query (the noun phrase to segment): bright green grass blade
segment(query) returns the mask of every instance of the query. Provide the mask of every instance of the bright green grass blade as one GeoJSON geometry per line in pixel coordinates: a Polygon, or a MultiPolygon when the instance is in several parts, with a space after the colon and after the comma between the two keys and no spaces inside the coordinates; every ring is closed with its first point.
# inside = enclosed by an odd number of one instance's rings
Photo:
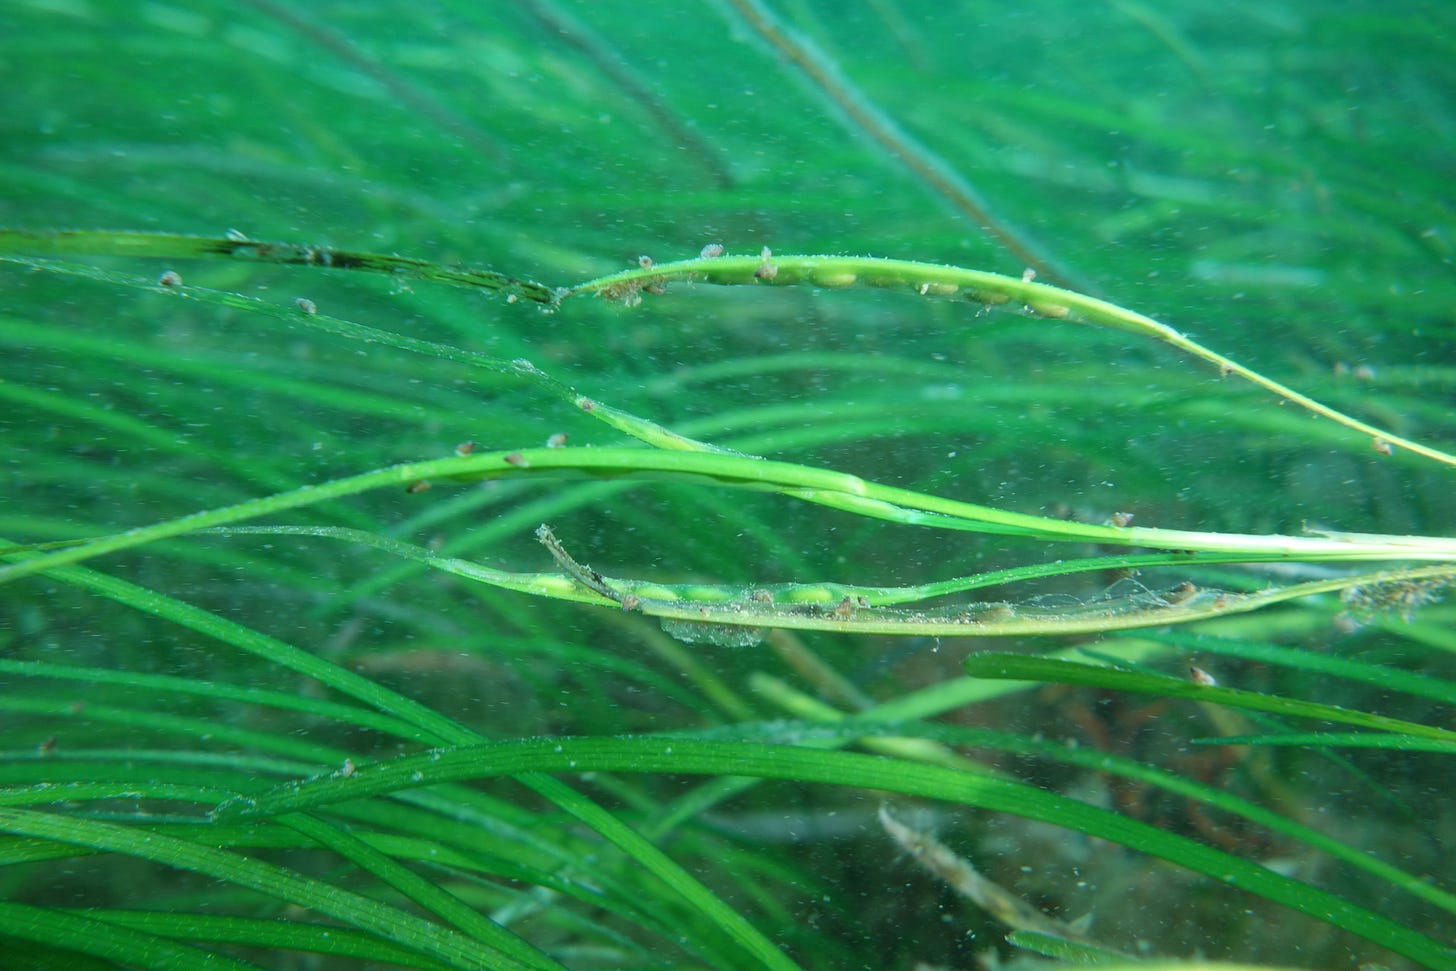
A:
{"type": "Polygon", "coordinates": [[[660,738],[533,739],[438,750],[362,767],[349,778],[317,778],[286,785],[258,797],[240,797],[218,808],[219,820],[264,817],[288,812],[310,811],[337,803],[435,783],[522,773],[600,771],[753,776],[789,780],[799,785],[816,783],[874,789],[955,802],[1055,824],[1157,856],[1347,930],[1391,950],[1444,971],[1456,968],[1456,955],[1435,941],[1331,894],[1290,879],[1258,865],[1124,817],[1032,787],[982,775],[864,755],[786,747],[660,738]]]}
{"type": "Polygon", "coordinates": [[[307,652],[212,613],[126,581],[82,568],[50,571],[53,577],[152,615],[320,681],[399,720],[416,726],[413,736],[418,741],[443,741],[458,730],[450,720],[361,676],[338,667],[307,652]]]}
{"type": "MultiPolygon", "coordinates": [[[[469,804],[468,792],[449,786],[401,795],[417,805],[432,807],[427,813],[401,805],[371,803],[343,812],[358,823],[351,835],[386,856],[434,867],[447,867],[460,872],[493,875],[562,893],[593,909],[605,909],[664,937],[675,937],[672,927],[658,920],[655,909],[639,910],[640,890],[624,885],[608,866],[590,866],[579,855],[591,848],[566,840],[548,845],[539,822],[535,839],[507,831],[499,819],[486,826],[459,821],[469,804]],[[391,828],[398,833],[430,833],[430,840],[371,830],[365,827],[391,828]],[[483,855],[480,847],[483,834],[491,833],[494,853],[483,855]],[[592,887],[559,876],[564,867],[592,887]],[[518,858],[517,847],[526,852],[526,859],[518,858]]],[[[190,753],[128,751],[102,763],[77,755],[61,755],[17,761],[0,760],[0,779],[8,783],[31,782],[27,787],[0,790],[0,805],[36,806],[112,799],[182,801],[209,808],[237,792],[258,788],[263,781],[254,773],[296,776],[313,770],[310,766],[275,764],[231,756],[187,757],[190,753]],[[146,763],[148,781],[138,781],[129,764],[146,763]],[[202,786],[199,766],[222,767],[232,771],[211,772],[202,786]]],[[[233,849],[309,849],[320,842],[283,827],[231,827],[208,823],[196,815],[178,817],[170,823],[155,811],[130,820],[158,833],[233,849]]],[[[77,855],[79,849],[48,842],[0,839],[0,866],[77,855]]],[[[610,938],[613,933],[589,924],[593,932],[610,938]]],[[[458,914],[466,924],[477,919],[458,914]]],[[[563,907],[553,914],[570,917],[563,907]]]]}
{"type": "Polygon", "coordinates": [[[1253,641],[1169,632],[1157,632],[1138,636],[1162,643],[1171,644],[1187,650],[1256,661],[1331,676],[1378,687],[1386,691],[1396,691],[1456,706],[1456,683],[1428,673],[1416,673],[1392,667],[1253,641]]]}
{"type": "Polygon", "coordinates": [[[1456,743],[1456,732],[1393,718],[1295,699],[1267,695],[1245,690],[1200,684],[1163,675],[1129,671],[1050,658],[994,653],[983,653],[969,656],[964,663],[966,673],[974,677],[1072,684],[1194,700],[1265,712],[1287,717],[1309,718],[1347,724],[1447,743],[1456,743]]]}
{"type": "Polygon", "coordinates": [[[346,890],[264,862],[189,841],[109,823],[0,806],[0,830],[16,835],[41,838],[130,856],[205,875],[323,914],[457,967],[519,971],[531,967],[478,942],[426,920],[346,890]]]}
{"type": "Polygon", "coordinates": [[[93,684],[113,684],[152,691],[192,695],[215,700],[236,702],[298,712],[334,722],[368,728],[384,734],[405,738],[417,737],[418,731],[408,723],[369,709],[254,687],[242,687],[194,678],[27,661],[0,660],[0,674],[10,674],[22,677],[75,681],[93,684]]]}
{"type": "MultiPolygon", "coordinates": [[[[229,791],[220,785],[191,784],[152,780],[141,782],[129,778],[124,781],[92,779],[65,781],[67,772],[46,773],[38,766],[33,766],[40,780],[28,788],[12,789],[0,788],[0,806],[35,806],[73,801],[79,803],[94,800],[123,799],[150,799],[187,802],[202,806],[213,805],[219,796],[226,798],[229,791]]],[[[235,781],[244,788],[262,788],[261,785],[248,786],[250,780],[240,772],[235,781]]],[[[6,781],[15,781],[15,776],[8,771],[6,781]]]]}
{"type": "Polygon", "coordinates": [[[452,971],[450,966],[373,936],[340,925],[190,913],[183,915],[167,912],[92,909],[84,912],[60,911],[94,920],[98,926],[125,928],[158,936],[278,951],[292,951],[417,968],[423,971],[452,971]]]}
{"type": "Polygon", "coordinates": [[[749,584],[718,585],[647,582],[595,575],[600,583],[589,586],[569,575],[507,572],[372,533],[331,526],[215,527],[203,532],[218,535],[294,535],[330,538],[373,547],[438,570],[506,590],[576,602],[625,606],[668,621],[748,627],[759,626],[886,634],[953,636],[997,636],[1088,632],[1185,622],[1255,610],[1271,604],[1335,590],[1444,579],[1456,571],[1438,568],[1355,575],[1242,594],[1185,585],[1159,593],[1139,586],[1127,593],[1048,608],[1034,603],[980,602],[959,607],[901,611],[882,608],[1017,581],[1103,569],[1159,565],[1189,566],[1248,561],[1252,557],[1231,553],[1130,555],[1058,561],[897,588],[831,583],[749,584]],[[604,587],[615,595],[595,591],[604,587]]]}
{"type": "MultiPolygon", "coordinates": [[[[215,638],[227,644],[313,678],[327,686],[370,705],[393,717],[417,725],[420,738],[467,745],[482,740],[476,733],[410,699],[297,648],[200,609],[127,582],[79,567],[65,567],[48,571],[51,576],[215,638]]],[[[671,858],[623,822],[556,778],[531,773],[516,779],[602,835],[760,963],[774,971],[797,971],[797,966],[746,918],[732,909],[671,858]]]]}
{"type": "Polygon", "coordinates": [[[494,949],[524,967],[545,971],[564,971],[564,967],[517,936],[465,905],[459,899],[365,842],[323,820],[304,814],[288,814],[278,818],[278,822],[303,834],[380,879],[428,912],[454,926],[469,937],[494,949]]]}
{"type": "Polygon", "coordinates": [[[1134,960],[1125,955],[1079,942],[1071,941],[1034,931],[1016,930],[1006,936],[1007,941],[1021,949],[1053,959],[1055,963],[1027,965],[1028,971],[1052,971],[1070,966],[1084,966],[1097,967],[1105,971],[1304,971],[1286,966],[1256,965],[1198,960],[1173,960],[1157,958],[1134,960]]]}
{"type": "MultiPolygon", "coordinates": [[[[9,937],[32,941],[54,948],[85,954],[149,971],[194,971],[202,967],[224,971],[258,971],[261,966],[215,953],[205,952],[156,934],[109,923],[87,916],[54,909],[0,901],[0,932],[9,937]]],[[[182,922],[174,918],[173,927],[182,922]]]]}
{"type": "MultiPolygon", "coordinates": [[[[907,524],[1065,540],[1085,540],[1240,553],[1250,560],[1456,559],[1456,545],[1445,539],[1343,535],[1336,537],[1240,536],[1144,528],[1095,526],[1007,512],[870,483],[858,477],[794,464],[716,453],[630,449],[547,448],[442,459],[396,466],[161,523],[30,556],[10,555],[11,562],[0,568],[0,583],[106,553],[375,489],[439,477],[478,479],[571,472],[606,477],[695,478],[705,483],[778,492],[863,515],[907,524]]],[[[1362,586],[1378,589],[1401,582],[1443,583],[1456,569],[1441,567],[1364,577],[1344,577],[1243,594],[1198,590],[1130,610],[1122,603],[1094,603],[1082,612],[1010,611],[994,604],[955,609],[945,618],[853,611],[825,616],[754,601],[706,615],[702,604],[675,604],[672,590],[650,588],[634,604],[644,611],[673,620],[747,626],[813,627],[876,633],[907,632],[952,636],[983,632],[986,620],[995,620],[998,632],[1018,634],[1107,630],[1191,620],[1256,609],[1285,599],[1362,586]]],[[[569,577],[540,576],[541,593],[578,591],[569,577]]]]}
{"type": "Polygon", "coordinates": [[[856,514],[905,524],[1045,539],[1087,541],[1117,545],[1241,553],[1254,558],[1456,561],[1456,540],[1405,536],[1249,536],[1152,528],[1093,525],[1007,511],[873,483],[856,476],[798,464],[716,453],[615,448],[565,448],[502,451],[402,464],[156,524],[67,549],[57,550],[0,568],[0,580],[8,580],[56,566],[211,527],[222,526],[379,488],[402,487],[422,479],[457,479],[464,481],[571,474],[605,478],[684,479],[720,486],[780,492],[856,514]]]}
{"type": "Polygon", "coordinates": [[[1408,735],[1388,734],[1372,732],[1360,733],[1328,733],[1314,732],[1306,733],[1281,732],[1259,735],[1240,735],[1190,739],[1190,745],[1240,745],[1291,746],[1305,748],[1356,748],[1449,754],[1456,754],[1456,741],[1441,741],[1430,739],[1414,738],[1408,735]]]}
{"type": "MultiPolygon", "coordinates": [[[[0,230],[0,253],[82,253],[160,257],[224,258],[386,273],[501,291],[549,306],[568,296],[591,294],[629,302],[672,281],[696,280],[719,285],[766,284],[777,286],[807,284],[832,289],[861,285],[910,291],[922,296],[961,297],[987,304],[1013,303],[1037,315],[1110,327],[1163,341],[1217,366],[1222,374],[1236,374],[1314,413],[1363,434],[1383,448],[1397,447],[1454,467],[1456,456],[1376,427],[1331,408],[1220,355],[1156,320],[1098,299],[1042,283],[953,266],[890,259],[832,256],[730,257],[703,258],[637,268],[556,291],[489,271],[468,270],[431,264],[426,261],[279,243],[258,243],[251,240],[100,231],[50,231],[0,230]]],[[[665,447],[706,448],[686,439],[675,447],[667,441],[675,437],[663,429],[665,447]]],[[[44,262],[4,256],[9,260],[44,267],[44,262]]],[[[260,303],[235,296],[239,303],[260,303]]],[[[624,415],[629,425],[640,420],[624,415]]]]}
{"type": "Polygon", "coordinates": [[[574,286],[564,296],[590,294],[630,302],[650,287],[659,290],[674,281],[694,281],[722,285],[808,285],[829,289],[863,286],[901,290],[925,297],[954,297],[992,305],[1011,304],[1039,316],[1109,327],[1160,340],[1217,366],[1222,374],[1236,374],[1291,402],[1376,440],[1455,467],[1456,456],[1393,434],[1328,407],[1207,348],[1161,322],[1098,299],[1042,283],[953,266],[881,258],[797,255],[793,256],[727,256],[680,261],[624,271],[574,286]]]}

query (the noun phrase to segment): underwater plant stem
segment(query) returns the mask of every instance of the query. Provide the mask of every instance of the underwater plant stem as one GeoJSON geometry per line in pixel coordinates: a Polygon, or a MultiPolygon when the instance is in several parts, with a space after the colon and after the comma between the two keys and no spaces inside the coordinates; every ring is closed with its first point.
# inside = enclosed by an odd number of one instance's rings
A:
{"type": "MultiPolygon", "coordinates": [[[[1398,448],[1456,468],[1456,456],[1349,416],[1223,356],[1161,322],[1094,297],[1031,280],[948,265],[869,257],[811,256],[698,258],[630,269],[559,289],[482,269],[435,264],[418,259],[230,237],[216,238],[133,232],[62,230],[0,230],[0,254],[94,254],[157,258],[227,259],[362,271],[492,291],[553,308],[570,296],[592,295],[629,300],[678,280],[722,285],[809,285],[830,289],[864,286],[906,290],[924,297],[958,297],[989,305],[1012,304],[1035,316],[1103,326],[1154,338],[1217,366],[1221,375],[1235,374],[1307,410],[1364,435],[1377,453],[1398,448]]],[[[575,399],[579,408],[657,447],[712,451],[716,447],[677,435],[649,421],[578,396],[528,363],[479,359],[493,370],[510,370],[575,399]]],[[[218,302],[264,306],[235,294],[215,294],[218,302]]],[[[394,344],[408,342],[417,350],[429,344],[395,334],[394,344]]],[[[336,321],[355,336],[371,329],[336,321]]],[[[13,262],[51,269],[39,261],[10,257],[13,262]]],[[[80,272],[73,267],[54,267],[61,272],[80,272]]],[[[103,271],[92,270],[97,278],[110,278],[103,271]]]]}
{"type": "Polygon", "coordinates": [[[716,285],[808,285],[832,290],[863,286],[909,291],[923,297],[960,298],[991,306],[1009,305],[1037,317],[1101,326],[1153,338],[1214,365],[1224,377],[1234,373],[1290,402],[1363,435],[1380,453],[1396,447],[1455,468],[1456,455],[1396,434],[1340,412],[1209,349],[1162,322],[1095,297],[1032,280],[955,266],[871,257],[773,255],[770,260],[759,256],[726,256],[692,259],[633,269],[581,283],[562,293],[562,298],[588,293],[609,297],[625,292],[638,293],[648,281],[658,288],[675,281],[693,281],[716,285]],[[765,265],[773,266],[773,274],[762,272],[765,265]]]}

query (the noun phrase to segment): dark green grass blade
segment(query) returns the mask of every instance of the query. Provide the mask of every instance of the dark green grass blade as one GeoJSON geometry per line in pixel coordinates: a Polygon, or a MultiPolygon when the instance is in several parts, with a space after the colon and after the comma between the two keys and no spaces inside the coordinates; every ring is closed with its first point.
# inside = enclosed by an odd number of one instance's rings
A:
{"type": "Polygon", "coordinates": [[[384,734],[405,738],[418,737],[418,731],[406,722],[364,708],[252,687],[242,687],[199,679],[30,661],[13,661],[0,658],[0,673],[32,678],[83,682],[90,684],[115,684],[147,691],[193,695],[212,700],[238,702],[303,713],[332,722],[369,728],[384,734]]]}
{"type": "MultiPolygon", "coordinates": [[[[193,606],[115,578],[80,567],[67,567],[50,571],[50,575],[198,632],[307,676],[396,718],[417,726],[417,738],[452,744],[468,744],[481,741],[480,735],[410,699],[297,648],[193,606]]],[[[720,899],[669,856],[622,821],[558,779],[538,774],[519,775],[518,780],[603,836],[671,890],[675,896],[697,912],[761,964],[777,971],[795,971],[796,966],[752,923],[720,899]]]]}
{"type": "Polygon", "coordinates": [[[873,789],[955,802],[1053,823],[1157,856],[1334,925],[1436,969],[1456,969],[1456,953],[1433,940],[1334,895],[1280,875],[1264,867],[1133,820],[1028,786],[965,772],[852,753],[672,739],[547,738],[440,750],[363,767],[349,779],[319,778],[281,787],[256,798],[239,798],[218,809],[219,819],[254,818],[321,808],[342,801],[361,799],[426,784],[520,773],[605,771],[750,776],[873,789]]]}
{"type": "Polygon", "coordinates": [[[225,944],[276,951],[293,951],[361,961],[387,963],[429,971],[452,971],[450,966],[378,938],[339,925],[194,913],[179,915],[175,913],[126,910],[89,910],[76,915],[94,920],[98,926],[126,928],[168,938],[178,938],[213,944],[225,944]]]}
{"type": "MultiPolygon", "coordinates": [[[[49,947],[87,955],[150,971],[195,971],[200,968],[216,968],[220,971],[259,971],[260,966],[221,954],[205,952],[156,934],[112,924],[83,915],[18,903],[0,901],[0,935],[32,941],[49,947]]],[[[174,919],[174,926],[181,922],[174,919]]]]}
{"type": "Polygon", "coordinates": [[[152,259],[224,259],[256,264],[292,265],[357,271],[488,290],[542,304],[554,305],[559,296],[543,285],[483,269],[447,266],[405,257],[347,251],[327,247],[258,241],[229,237],[202,237],[170,234],[105,231],[0,229],[0,253],[47,255],[97,255],[136,257],[152,259]]]}
{"type": "MultiPolygon", "coordinates": [[[[802,697],[792,700],[796,713],[813,715],[819,721],[732,726],[684,734],[691,738],[810,745],[833,747],[854,742],[869,743],[877,739],[932,740],[964,747],[981,748],[1032,756],[1097,772],[1108,773],[1167,791],[1254,822],[1310,846],[1456,915],[1456,895],[1343,841],[1220,789],[1130,758],[1090,748],[1070,748],[1064,744],[1015,734],[931,723],[887,722],[864,716],[845,717],[823,703],[802,697]]],[[[1442,743],[1408,740],[1412,749],[1448,751],[1442,743]]],[[[715,799],[707,785],[695,793],[698,799],[715,799]]],[[[1404,737],[1368,734],[1360,737],[1381,739],[1404,737]]],[[[1212,739],[1207,742],[1235,744],[1235,740],[1212,739]]],[[[789,702],[782,691],[778,697],[789,702]]],[[[736,780],[724,780],[725,787],[736,780]]],[[[900,757],[914,757],[907,752],[900,757]]]]}
{"type": "Polygon", "coordinates": [[[522,966],[540,971],[565,971],[562,965],[463,903],[458,898],[369,845],[326,821],[303,814],[291,814],[279,817],[279,822],[309,837],[362,869],[371,873],[430,913],[452,925],[472,939],[488,945],[522,966]]]}
{"type": "Polygon", "coordinates": [[[458,967],[520,971],[532,967],[467,937],[426,920],[352,892],[264,862],[189,841],[108,823],[0,806],[0,830],[11,834],[46,839],[129,856],[206,875],[323,914],[458,967]]]}
{"type": "Polygon", "coordinates": [[[1157,632],[1141,635],[1147,639],[1175,645],[1191,652],[1202,652],[1279,665],[1285,667],[1333,676],[1377,687],[1385,691],[1397,691],[1456,706],[1456,683],[1425,672],[1410,672],[1382,664],[1375,664],[1254,641],[1170,632],[1157,632]]]}
{"type": "Polygon", "coordinates": [[[1347,724],[1447,743],[1456,743],[1456,732],[1418,723],[1296,699],[1277,697],[1244,690],[1205,685],[1162,675],[1128,671],[1050,658],[982,652],[968,657],[963,666],[972,677],[1064,683],[1195,700],[1270,713],[1287,717],[1308,718],[1347,724]]]}
{"type": "Polygon", "coordinates": [[[1281,732],[1259,735],[1241,735],[1189,739],[1192,745],[1243,745],[1288,746],[1306,748],[1356,748],[1449,754],[1456,754],[1456,742],[1414,738],[1408,735],[1387,734],[1374,732],[1356,733],[1288,733],[1281,732]]]}

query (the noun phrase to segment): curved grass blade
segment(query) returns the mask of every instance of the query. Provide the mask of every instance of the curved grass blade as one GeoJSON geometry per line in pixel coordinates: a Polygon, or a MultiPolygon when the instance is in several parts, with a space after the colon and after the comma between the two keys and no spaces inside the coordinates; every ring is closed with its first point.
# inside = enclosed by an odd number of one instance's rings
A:
{"type": "Polygon", "coordinates": [[[224,971],[260,971],[259,965],[178,943],[163,936],[52,908],[38,907],[0,900],[0,925],[5,936],[29,941],[70,952],[85,954],[149,971],[194,971],[202,967],[224,971]]]}
{"type": "MultiPolygon", "coordinates": [[[[79,567],[66,567],[49,571],[50,575],[207,635],[315,679],[329,687],[360,700],[397,719],[416,725],[421,740],[467,745],[483,740],[478,734],[419,703],[288,644],[197,608],[138,586],[79,567]]],[[[759,930],[661,850],[622,821],[556,778],[531,772],[515,779],[592,829],[631,858],[756,961],[772,971],[798,971],[798,967],[759,930]]]]}
{"type": "Polygon", "coordinates": [[[1137,635],[1143,638],[1177,646],[1187,651],[1213,654],[1249,660],[1338,677],[1346,680],[1378,687],[1385,691],[1396,691],[1456,706],[1456,683],[1425,672],[1416,673],[1388,666],[1310,652],[1261,642],[1173,632],[1137,635]]]}
{"type": "Polygon", "coordinates": [[[338,925],[193,913],[180,917],[176,913],[91,909],[79,914],[69,910],[60,912],[93,919],[99,927],[121,927],[162,937],[266,949],[270,951],[290,951],[416,968],[422,971],[453,971],[450,966],[371,935],[338,925]]]}
{"type": "MultiPolygon", "coordinates": [[[[780,685],[772,696],[776,702],[813,721],[756,726],[742,725],[716,730],[681,734],[690,737],[726,740],[833,746],[856,741],[871,749],[876,742],[927,741],[1027,755],[1100,773],[1108,773],[1198,801],[1234,816],[1241,817],[1317,849],[1440,908],[1456,916],[1456,895],[1335,838],[1218,788],[1121,756],[1088,748],[1076,748],[1023,735],[931,723],[884,722],[871,716],[845,716],[830,706],[780,685]]],[[[884,744],[882,752],[926,762],[942,757],[939,752],[917,752],[912,746],[884,744]]],[[[1411,750],[1451,751],[1450,744],[1409,739],[1411,750]]],[[[1191,740],[1193,744],[1240,744],[1240,739],[1191,740]]],[[[1393,738],[1372,734],[1359,737],[1393,738]]]]}
{"type": "MultiPolygon", "coordinates": [[[[669,282],[691,280],[723,285],[764,284],[779,286],[804,283],[835,290],[857,285],[906,290],[925,296],[960,296],[990,306],[1011,303],[1037,315],[1113,328],[1162,341],[1216,366],[1223,375],[1235,374],[1309,411],[1365,435],[1378,451],[1397,448],[1455,467],[1456,455],[1408,439],[1340,412],[1209,349],[1161,322],[1102,300],[1042,283],[953,266],[873,257],[809,256],[699,258],[633,269],[556,290],[491,271],[456,268],[416,259],[283,243],[259,243],[252,240],[106,231],[0,229],[0,253],[89,254],[181,258],[221,258],[367,271],[495,291],[551,306],[572,295],[591,294],[617,299],[636,299],[643,290],[659,290],[669,282]]],[[[44,262],[6,256],[10,261],[45,268],[44,262]]],[[[230,295],[238,302],[262,305],[261,301],[230,295]]]]}
{"type": "Polygon", "coordinates": [[[501,451],[402,464],[207,511],[31,557],[0,567],[0,583],[69,563],[214,526],[221,526],[381,488],[402,487],[423,479],[457,479],[461,481],[576,474],[597,478],[685,479],[706,484],[776,492],[854,514],[910,525],[1056,540],[1070,540],[1167,549],[1241,553],[1255,559],[1456,561],[1456,539],[1345,534],[1335,537],[1226,534],[1145,527],[1092,525],[1008,511],[874,483],[857,476],[803,465],[728,454],[687,451],[569,447],[501,451]]]}
{"type": "Polygon", "coordinates": [[[1418,723],[1296,699],[1267,695],[1247,690],[1200,684],[1164,675],[1130,671],[1051,658],[995,653],[980,653],[965,658],[964,669],[972,677],[1071,684],[1193,700],[1264,712],[1285,717],[1306,718],[1346,724],[1450,744],[1456,742],[1456,732],[1418,723]]]}
{"type": "Polygon", "coordinates": [[[1449,466],[1456,466],[1456,455],[1419,443],[1349,416],[1219,354],[1159,321],[1099,299],[1043,283],[953,266],[892,259],[814,255],[794,256],[729,256],[683,260],[623,271],[572,286],[562,297],[591,294],[613,299],[634,298],[650,286],[655,293],[671,282],[693,281],[722,285],[808,285],[829,289],[865,286],[906,291],[925,297],[954,297],[992,306],[1004,304],[1023,308],[1033,315],[1112,328],[1161,341],[1216,366],[1221,375],[1235,374],[1292,403],[1366,436],[1367,443],[1403,449],[1449,466]]]}
{"type": "Polygon", "coordinates": [[[1456,742],[1416,738],[1406,735],[1373,732],[1355,733],[1310,732],[1306,733],[1281,733],[1254,735],[1226,736],[1190,739],[1190,745],[1240,745],[1293,746],[1305,748],[1356,748],[1448,754],[1456,754],[1456,742]]]}
{"type": "Polygon", "coordinates": [[[463,935],[358,894],[265,862],[177,838],[115,824],[0,806],[0,831],[61,842],[129,856],[206,875],[326,915],[457,967],[525,971],[530,967],[463,935]]]}
{"type": "Polygon", "coordinates": [[[1327,922],[1433,968],[1456,969],[1456,954],[1444,945],[1334,895],[1283,876],[1264,867],[1107,811],[1029,786],[983,775],[866,755],[792,747],[697,741],[686,738],[620,738],[531,739],[438,750],[361,767],[350,778],[316,778],[283,786],[257,797],[241,797],[217,808],[218,820],[265,818],[287,812],[312,811],[333,804],[431,784],[522,773],[601,771],[753,776],[813,784],[859,787],[960,803],[1054,824],[1154,855],[1327,922]]]}
{"type": "Polygon", "coordinates": [[[207,535],[296,535],[332,538],[374,547],[456,576],[520,593],[585,603],[625,606],[668,622],[748,628],[757,627],[907,635],[964,636],[1019,636],[1031,634],[1081,633],[1181,623],[1251,611],[1277,603],[1373,583],[1396,583],[1406,578],[1443,577],[1456,572],[1444,569],[1392,571],[1264,589],[1252,594],[1193,588],[1190,583],[1162,593],[1146,589],[1050,607],[1035,603],[981,602],[950,608],[929,608],[912,611],[883,608],[1031,578],[1134,565],[1183,565],[1249,561],[1249,557],[1229,553],[1132,555],[1068,560],[898,588],[829,583],[755,584],[673,584],[606,577],[591,570],[594,579],[584,583],[581,565],[564,574],[522,573],[500,570],[379,535],[340,527],[240,527],[209,528],[207,535]]]}
{"type": "Polygon", "coordinates": [[[250,240],[240,236],[206,237],[158,233],[112,231],[0,229],[0,253],[42,255],[97,255],[157,259],[224,259],[248,263],[302,266],[354,271],[482,289],[548,306],[556,304],[559,294],[546,286],[484,269],[448,266],[405,257],[341,250],[327,247],[250,240]]]}
{"type": "MultiPolygon", "coordinates": [[[[441,343],[376,329],[319,312],[315,306],[306,311],[244,295],[197,286],[160,283],[89,266],[38,259],[0,255],[0,262],[132,289],[164,294],[251,313],[359,341],[393,347],[521,379],[562,400],[575,409],[655,448],[716,452],[726,450],[679,435],[655,423],[578,394],[575,389],[550,376],[525,359],[506,360],[441,343]]],[[[7,230],[0,230],[0,254],[4,252],[7,230]]],[[[123,234],[140,236],[139,243],[148,243],[147,234],[123,234]]]]}
{"type": "Polygon", "coordinates": [[[401,738],[418,738],[418,731],[408,723],[373,710],[249,686],[243,687],[194,678],[29,661],[0,660],[0,674],[11,674],[23,677],[78,681],[94,684],[114,684],[154,691],[178,693],[299,712],[338,723],[354,725],[401,738]]]}
{"type": "Polygon", "coordinates": [[[564,966],[537,949],[521,938],[480,914],[451,894],[374,847],[324,820],[304,814],[288,814],[278,818],[278,822],[304,835],[378,878],[430,913],[450,924],[469,937],[498,951],[524,967],[545,971],[565,971],[564,966]]]}

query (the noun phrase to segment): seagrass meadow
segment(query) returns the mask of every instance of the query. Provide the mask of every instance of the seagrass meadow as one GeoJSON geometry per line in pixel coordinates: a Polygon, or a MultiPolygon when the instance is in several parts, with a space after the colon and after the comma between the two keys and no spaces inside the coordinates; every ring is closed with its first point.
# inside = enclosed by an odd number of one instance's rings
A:
{"type": "Polygon", "coordinates": [[[808,0],[424,2],[9,0],[0,19],[0,969],[779,971],[830,969],[1456,969],[1456,111],[1456,6],[1400,0],[1027,3],[808,0]]]}

